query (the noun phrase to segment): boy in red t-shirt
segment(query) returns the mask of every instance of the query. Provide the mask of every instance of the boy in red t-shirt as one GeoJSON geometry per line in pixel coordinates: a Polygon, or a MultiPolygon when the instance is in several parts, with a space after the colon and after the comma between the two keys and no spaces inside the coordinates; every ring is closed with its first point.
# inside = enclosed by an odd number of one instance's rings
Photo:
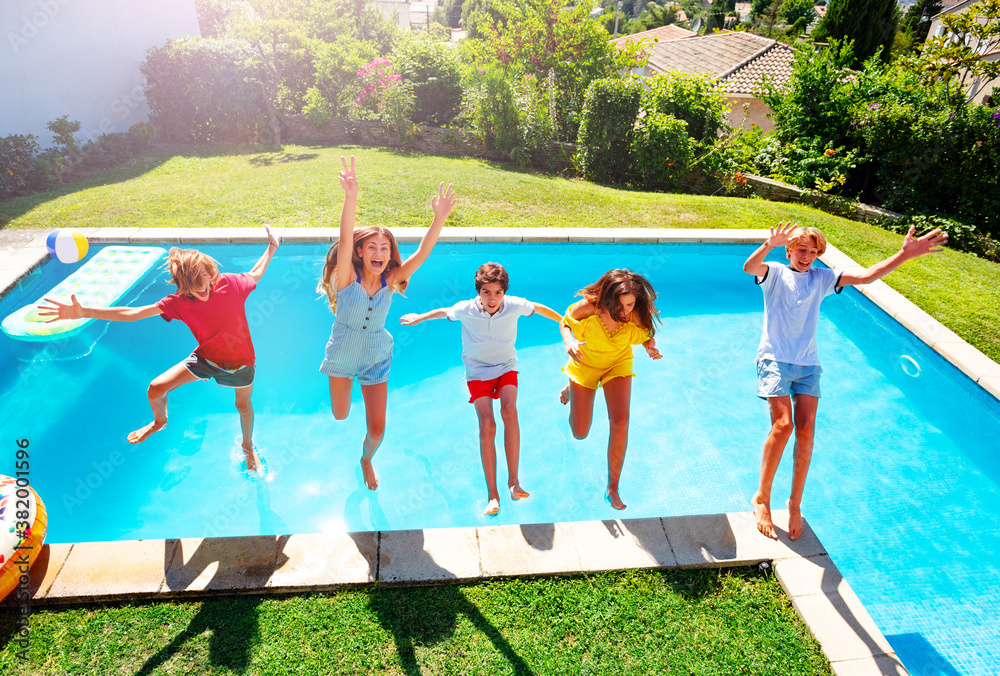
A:
{"type": "Polygon", "coordinates": [[[216,261],[200,251],[174,248],[168,253],[168,268],[177,291],[154,304],[141,307],[113,307],[105,308],[83,307],[73,295],[69,305],[45,298],[52,306],[42,306],[40,315],[52,317],[49,321],[89,318],[114,321],[135,321],[160,314],[167,322],[177,318],[189,327],[199,345],[190,356],[153,380],[147,392],[155,420],[128,435],[129,443],[139,443],[167,425],[167,394],[185,383],[214,378],[218,384],[235,389],[236,407],[239,411],[243,436],[242,445],[249,472],[258,469],[252,441],[254,415],[251,401],[255,356],[245,312],[245,300],[261,279],[279,245],[279,240],[265,224],[269,244],[267,250],[248,273],[219,273],[216,261]]]}

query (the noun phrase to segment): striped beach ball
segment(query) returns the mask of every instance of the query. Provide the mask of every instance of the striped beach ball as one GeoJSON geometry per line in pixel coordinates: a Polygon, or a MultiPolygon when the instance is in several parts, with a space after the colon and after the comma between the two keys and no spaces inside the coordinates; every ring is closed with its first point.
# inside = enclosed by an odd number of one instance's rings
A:
{"type": "Polygon", "coordinates": [[[85,235],[78,231],[65,229],[60,229],[49,234],[46,240],[46,246],[50,255],[63,263],[70,264],[82,260],[87,254],[89,245],[85,235]]]}

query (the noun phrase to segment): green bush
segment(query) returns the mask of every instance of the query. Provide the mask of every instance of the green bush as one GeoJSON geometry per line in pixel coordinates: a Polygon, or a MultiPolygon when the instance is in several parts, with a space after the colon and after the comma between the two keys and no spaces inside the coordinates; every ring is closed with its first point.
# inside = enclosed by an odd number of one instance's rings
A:
{"type": "Polygon", "coordinates": [[[725,127],[728,104],[713,79],[706,75],[685,73],[673,71],[666,73],[658,73],[645,80],[646,87],[642,99],[642,108],[647,114],[656,113],[672,116],[687,123],[687,133],[694,139],[709,145],[715,142],[720,130],[725,127]]]}
{"type": "Polygon", "coordinates": [[[307,89],[303,97],[302,113],[315,124],[321,124],[320,120],[325,116],[336,117],[346,117],[355,112],[355,100],[359,94],[362,84],[359,71],[379,57],[379,53],[373,43],[357,40],[344,36],[332,43],[314,42],[312,46],[315,85],[307,89]]]}
{"type": "Polygon", "coordinates": [[[521,167],[532,165],[543,169],[548,168],[551,160],[551,147],[554,137],[554,131],[549,102],[540,90],[535,77],[527,74],[521,80],[514,97],[518,115],[517,144],[511,151],[511,158],[521,167]]]}
{"type": "Polygon", "coordinates": [[[412,84],[415,103],[413,122],[442,125],[451,121],[458,112],[462,100],[461,71],[459,62],[452,48],[426,34],[420,34],[398,42],[391,60],[403,80],[412,84]]]}
{"type": "Polygon", "coordinates": [[[266,109],[261,91],[256,83],[266,81],[262,66],[255,62],[256,55],[248,43],[233,40],[190,38],[171,39],[163,46],[150,49],[140,69],[146,78],[145,95],[152,112],[152,121],[167,141],[190,143],[223,142],[250,142],[256,139],[259,131],[268,126],[266,109]]]}
{"type": "Polygon", "coordinates": [[[509,154],[518,144],[518,129],[519,113],[513,90],[505,68],[495,63],[483,68],[470,70],[465,84],[462,117],[472,125],[477,137],[490,150],[497,150],[509,154]]]}
{"type": "Polygon", "coordinates": [[[646,188],[652,190],[661,190],[678,187],[692,157],[692,143],[687,131],[688,123],[673,116],[660,113],[653,113],[641,117],[636,127],[632,148],[637,170],[646,188]]]}
{"type": "Polygon", "coordinates": [[[54,168],[41,154],[39,145],[34,135],[10,135],[0,139],[0,198],[4,199],[46,189],[54,183],[54,168]]]}
{"type": "Polygon", "coordinates": [[[382,92],[380,104],[380,118],[387,126],[395,132],[400,143],[405,145],[413,132],[414,126],[412,119],[416,101],[412,84],[407,82],[395,81],[382,92]]]}
{"type": "Polygon", "coordinates": [[[623,184],[630,182],[634,177],[632,152],[635,122],[640,106],[642,86],[635,76],[604,78],[594,80],[587,89],[581,116],[582,120],[579,128],[577,161],[583,174],[587,179],[602,183],[623,184]]]}
{"type": "Polygon", "coordinates": [[[906,234],[911,226],[915,228],[914,236],[920,236],[936,228],[940,228],[943,232],[948,234],[948,247],[982,256],[996,261],[996,242],[991,242],[971,224],[936,213],[918,213],[907,215],[899,219],[882,221],[878,224],[885,229],[902,234],[906,234]]]}
{"type": "Polygon", "coordinates": [[[312,87],[306,92],[305,99],[305,104],[302,111],[303,115],[318,129],[320,128],[333,117],[333,106],[327,101],[316,87],[312,87]]]}

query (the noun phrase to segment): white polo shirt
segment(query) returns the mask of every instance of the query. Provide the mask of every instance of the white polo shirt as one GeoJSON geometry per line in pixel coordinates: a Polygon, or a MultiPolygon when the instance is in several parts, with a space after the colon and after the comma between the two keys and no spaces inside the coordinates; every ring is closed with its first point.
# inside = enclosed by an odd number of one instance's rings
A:
{"type": "Polygon", "coordinates": [[[483,307],[479,298],[459,302],[447,310],[447,318],[452,321],[460,321],[462,326],[463,360],[466,371],[466,380],[493,380],[508,372],[516,369],[517,361],[515,348],[517,321],[519,317],[533,314],[535,305],[523,298],[505,295],[497,312],[491,316],[483,307]]]}
{"type": "Polygon", "coordinates": [[[811,267],[805,272],[799,272],[784,264],[772,261],[767,261],[768,270],[764,277],[755,279],[763,290],[765,309],[761,340],[756,358],[758,362],[767,359],[799,365],[820,366],[816,340],[820,304],[826,296],[841,290],[837,285],[842,274],[829,268],[811,267]]]}

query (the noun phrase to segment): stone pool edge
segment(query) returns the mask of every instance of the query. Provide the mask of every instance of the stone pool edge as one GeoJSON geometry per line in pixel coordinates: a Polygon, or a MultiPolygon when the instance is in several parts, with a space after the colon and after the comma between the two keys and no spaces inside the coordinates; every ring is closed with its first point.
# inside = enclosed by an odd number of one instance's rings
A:
{"type": "MultiPolygon", "coordinates": [[[[571,575],[612,570],[714,568],[754,565],[768,561],[797,613],[820,644],[834,674],[906,674],[906,669],[807,523],[799,541],[771,540],[759,535],[751,512],[723,514],[520,525],[492,525],[419,530],[105,542],[44,545],[31,574],[32,605],[202,598],[222,594],[277,594],[333,591],[347,588],[439,584],[531,576],[571,575]]],[[[787,511],[775,511],[775,522],[786,532],[787,511]]]]}

